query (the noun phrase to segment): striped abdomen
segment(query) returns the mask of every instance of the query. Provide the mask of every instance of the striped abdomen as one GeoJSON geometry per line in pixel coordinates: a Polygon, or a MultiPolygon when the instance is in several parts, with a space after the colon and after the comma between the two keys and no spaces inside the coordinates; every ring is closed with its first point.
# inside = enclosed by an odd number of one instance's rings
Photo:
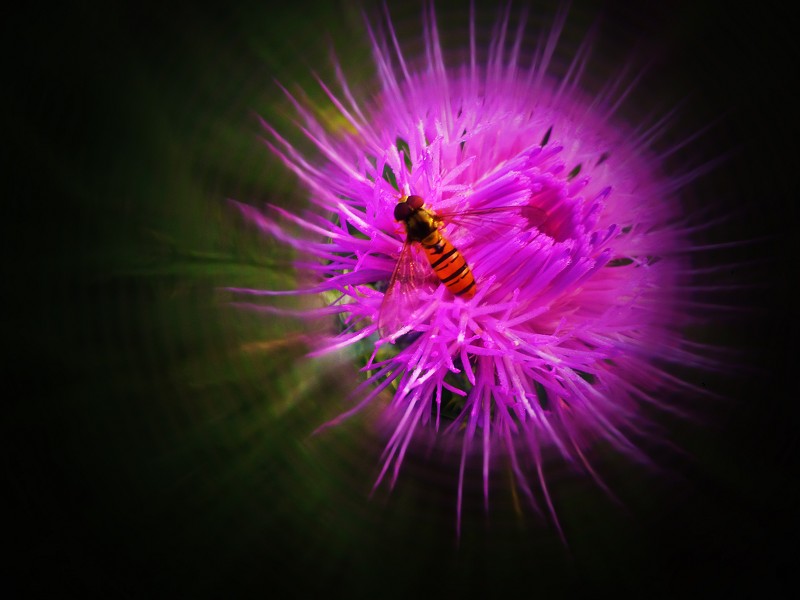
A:
{"type": "Polygon", "coordinates": [[[468,299],[473,297],[476,291],[475,280],[467,263],[458,251],[439,231],[435,230],[424,240],[420,242],[425,252],[429,262],[436,275],[452,294],[468,299]]]}

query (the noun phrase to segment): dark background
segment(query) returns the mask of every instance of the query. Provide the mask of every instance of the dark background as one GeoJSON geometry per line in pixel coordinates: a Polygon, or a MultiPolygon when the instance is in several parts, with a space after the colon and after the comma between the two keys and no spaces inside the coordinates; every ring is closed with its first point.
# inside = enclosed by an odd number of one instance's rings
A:
{"type": "MultiPolygon", "coordinates": [[[[745,11],[714,3],[574,2],[566,43],[602,14],[600,55],[612,66],[639,48],[631,39],[661,51],[643,85],[645,102],[668,105],[688,96],[680,125],[689,131],[721,118],[684,156],[690,162],[728,153],[725,162],[689,190],[688,204],[731,215],[702,241],[755,240],[709,258],[732,264],[730,280],[752,286],[723,298],[732,308],[698,338],[732,347],[734,370],[691,376],[727,400],[699,400],[702,421],[670,423],[674,441],[686,454],[655,454],[666,468],[662,474],[600,460],[624,510],[589,485],[566,479],[553,491],[570,548],[534,516],[516,517],[502,491],[494,494],[489,518],[468,500],[462,541],[455,545],[453,473],[412,458],[391,497],[383,489],[368,501],[380,444],[362,416],[323,436],[309,436],[315,427],[342,410],[349,362],[305,362],[296,326],[227,309],[221,285],[286,286],[279,249],[244,226],[224,198],[297,204],[304,193],[255,138],[260,132],[254,113],[266,114],[285,131],[289,127],[274,79],[312,89],[311,69],[330,76],[328,45],[332,43],[356,86],[372,77],[359,12],[340,3],[299,3],[280,9],[256,2],[229,8],[139,3],[27,8],[4,20],[4,162],[8,169],[4,207],[4,487],[13,507],[4,514],[5,579],[25,598],[45,591],[139,597],[162,593],[217,597],[246,593],[284,597],[313,592],[357,597],[478,595],[565,596],[603,591],[647,597],[702,593],[788,595],[797,529],[795,368],[797,252],[796,119],[791,109],[798,50],[789,15],[761,2],[745,11]]],[[[420,8],[392,8],[399,29],[414,33],[420,8]]],[[[457,3],[438,4],[441,29],[454,32],[466,22],[450,15],[457,3]]]]}

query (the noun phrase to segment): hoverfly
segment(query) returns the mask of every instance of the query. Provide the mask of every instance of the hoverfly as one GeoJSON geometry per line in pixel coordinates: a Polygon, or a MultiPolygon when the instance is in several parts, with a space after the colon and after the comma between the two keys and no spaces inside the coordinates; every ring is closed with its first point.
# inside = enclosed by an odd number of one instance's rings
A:
{"type": "MultiPolygon", "coordinates": [[[[477,286],[471,268],[459,251],[448,239],[440,229],[448,215],[438,214],[424,206],[424,199],[417,195],[402,196],[394,209],[394,219],[404,225],[406,237],[400,256],[394,269],[380,308],[378,326],[381,335],[386,337],[408,324],[408,318],[421,303],[418,288],[426,278],[425,274],[419,272],[419,267],[411,254],[413,244],[418,244],[424,252],[432,271],[452,295],[468,300],[476,296],[477,286]]],[[[452,216],[453,220],[460,218],[481,216],[481,227],[487,229],[491,227],[491,215],[506,213],[524,217],[526,223],[536,227],[543,221],[545,213],[539,208],[525,206],[498,207],[457,213],[452,216]]]]}

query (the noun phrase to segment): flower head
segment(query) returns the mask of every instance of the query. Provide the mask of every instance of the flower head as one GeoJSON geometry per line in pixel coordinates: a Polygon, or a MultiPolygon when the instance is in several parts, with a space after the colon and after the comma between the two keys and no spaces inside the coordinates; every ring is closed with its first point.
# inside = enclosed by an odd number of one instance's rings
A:
{"type": "MultiPolygon", "coordinates": [[[[481,456],[485,497],[494,460],[505,460],[531,503],[540,494],[555,518],[542,469],[543,454],[552,450],[595,477],[586,451],[600,439],[631,456],[641,454],[630,435],[644,426],[642,406],[649,403],[669,410],[656,396],[667,386],[680,383],[665,372],[664,364],[694,361],[683,340],[688,267],[683,256],[688,234],[675,195],[682,182],[664,176],[646,148],[657,128],[632,132],[614,121],[618,102],[626,92],[615,92],[620,81],[611,81],[606,91],[590,99],[581,92],[579,77],[589,53],[579,50],[566,76],[556,81],[548,75],[548,63],[563,23],[563,14],[527,65],[519,56],[523,27],[506,48],[507,17],[499,23],[495,43],[484,65],[478,62],[473,32],[469,61],[462,65],[445,65],[432,8],[425,16],[426,61],[414,67],[405,58],[390,21],[385,36],[368,27],[382,91],[369,103],[357,101],[339,68],[339,92],[319,82],[347,124],[347,131],[330,131],[308,108],[293,100],[302,119],[301,130],[318,149],[322,160],[311,161],[267,123],[270,147],[306,185],[318,212],[302,217],[274,208],[264,213],[242,204],[240,209],[269,234],[312,257],[297,264],[316,281],[301,292],[326,293],[330,304],[308,315],[338,315],[342,327],[315,354],[365,343],[370,349],[358,403],[342,417],[355,413],[388,389],[394,395],[384,412],[390,430],[379,479],[395,480],[409,446],[427,434],[456,442],[460,449],[459,509],[466,461],[481,456]],[[474,277],[474,291],[457,294],[429,256],[447,243],[464,259],[447,273],[474,277]],[[406,210],[394,211],[411,196],[432,220],[428,242],[411,234],[406,210]],[[294,236],[275,221],[276,213],[306,233],[294,236]]],[[[249,294],[272,294],[255,290],[237,290],[249,294]]]]}

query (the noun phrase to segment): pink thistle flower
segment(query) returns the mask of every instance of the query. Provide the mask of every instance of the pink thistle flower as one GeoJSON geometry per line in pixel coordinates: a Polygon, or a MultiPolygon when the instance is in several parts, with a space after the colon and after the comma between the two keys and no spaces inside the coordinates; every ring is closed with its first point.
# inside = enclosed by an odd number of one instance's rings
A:
{"type": "MultiPolygon", "coordinates": [[[[299,313],[309,317],[339,316],[342,329],[312,352],[317,355],[365,343],[370,349],[358,403],[328,426],[356,413],[389,388],[394,395],[383,413],[391,427],[376,486],[388,478],[393,486],[409,447],[430,435],[459,445],[458,521],[459,525],[466,463],[476,455],[482,462],[484,499],[488,503],[490,473],[497,460],[506,460],[533,507],[541,496],[558,528],[544,473],[545,456],[553,451],[603,484],[587,459],[587,451],[600,440],[633,458],[646,459],[632,438],[648,427],[643,406],[674,410],[660,399],[669,388],[692,387],[669,374],[668,364],[701,364],[682,333],[688,324],[691,267],[685,258],[690,232],[675,194],[696,172],[677,179],[664,177],[649,146],[665,128],[665,119],[634,132],[614,121],[618,106],[628,94],[622,75],[594,98],[583,95],[579,80],[589,54],[587,45],[579,50],[565,76],[555,81],[547,71],[566,15],[562,13],[527,65],[520,58],[524,27],[508,33],[508,11],[498,25],[487,61],[479,64],[472,16],[469,61],[454,68],[445,64],[432,8],[424,19],[425,62],[414,66],[405,58],[390,20],[384,35],[367,25],[382,91],[369,103],[359,103],[337,65],[339,93],[319,82],[347,124],[347,132],[332,132],[306,107],[289,95],[302,120],[299,128],[321,153],[321,160],[311,161],[269,124],[264,124],[273,139],[266,143],[305,184],[318,211],[302,217],[274,207],[266,213],[239,204],[244,214],[268,234],[312,258],[296,265],[315,280],[308,288],[288,293],[327,294],[329,305],[299,313]],[[474,297],[455,295],[437,278],[414,240],[404,252],[407,234],[394,215],[399,201],[419,195],[432,215],[454,215],[438,229],[462,255],[476,281],[474,297]],[[392,300],[384,299],[398,260],[410,261],[397,270],[417,273],[394,281],[392,300]],[[306,233],[292,235],[272,213],[306,233]],[[391,310],[391,328],[379,326],[391,310]]],[[[287,293],[236,288],[237,293],[268,296],[287,293]]]]}

